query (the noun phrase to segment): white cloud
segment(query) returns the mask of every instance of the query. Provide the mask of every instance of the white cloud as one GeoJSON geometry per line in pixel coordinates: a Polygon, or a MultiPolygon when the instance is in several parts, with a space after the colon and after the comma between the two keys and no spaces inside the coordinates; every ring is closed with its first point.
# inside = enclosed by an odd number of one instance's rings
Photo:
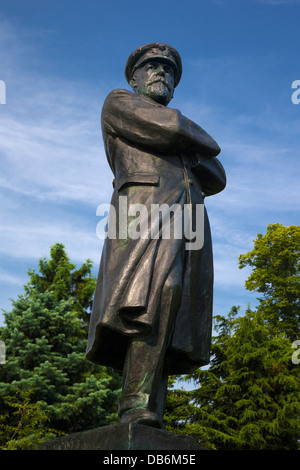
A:
{"type": "MultiPolygon", "coordinates": [[[[49,255],[49,247],[57,241],[64,243],[72,260],[82,261],[89,257],[98,265],[102,242],[96,238],[96,224],[83,211],[84,206],[94,217],[98,204],[110,201],[112,174],[108,166],[103,148],[99,118],[104,95],[100,87],[82,81],[46,76],[35,64],[44,60],[28,38],[24,39],[11,25],[0,21],[0,61],[6,74],[5,79],[7,87],[7,105],[0,107],[0,152],[1,164],[0,187],[0,253],[12,259],[33,260],[49,255]]],[[[195,62],[195,74],[200,75],[203,86],[197,99],[188,101],[179,91],[179,109],[210,132],[222,146],[220,158],[227,172],[228,186],[220,195],[207,199],[207,206],[212,228],[214,252],[216,289],[234,292],[243,289],[246,272],[237,268],[237,256],[249,250],[258,231],[265,229],[267,223],[284,220],[291,224],[299,210],[300,198],[298,187],[299,176],[298,149],[294,142],[299,119],[292,122],[284,116],[272,114],[270,107],[261,108],[260,114],[252,114],[244,110],[236,114],[236,104],[245,88],[244,77],[250,82],[255,73],[253,66],[247,63],[247,57],[236,59],[225,57],[195,62]],[[233,109],[228,110],[221,100],[231,89],[233,109]],[[211,104],[208,94],[208,84],[218,94],[211,104]],[[218,75],[212,78],[217,69],[218,75]]],[[[16,285],[20,278],[7,270],[7,280],[16,285]]],[[[268,58],[269,68],[275,63],[274,58],[268,58]]],[[[5,266],[0,273],[0,279],[6,276],[5,266]]],[[[252,94],[258,102],[261,95],[255,96],[256,90],[252,89],[252,94]]],[[[266,58],[260,57],[260,67],[266,58]]]]}
{"type": "Polygon", "coordinates": [[[69,223],[66,223],[60,220],[55,225],[50,219],[49,224],[45,223],[40,224],[38,221],[24,225],[17,222],[2,227],[0,235],[0,253],[4,255],[8,255],[15,258],[32,259],[36,259],[44,256],[48,257],[50,246],[57,242],[65,244],[70,257],[74,260],[79,261],[83,261],[88,258],[98,259],[102,244],[101,240],[97,239],[96,232],[96,226],[94,231],[90,230],[83,230],[69,223]]]}
{"type": "Polygon", "coordinates": [[[95,204],[100,202],[98,198],[105,196],[112,183],[109,186],[110,171],[107,164],[101,141],[101,133],[99,121],[100,107],[96,109],[94,103],[89,100],[89,95],[84,101],[85,111],[80,113],[83,103],[78,101],[75,90],[63,83],[55,85],[59,99],[53,107],[54,92],[43,83],[45,89],[42,93],[39,87],[34,87],[34,78],[32,78],[32,89],[30,102],[22,99],[23,90],[21,84],[14,98],[14,104],[7,104],[5,111],[0,117],[0,153],[3,167],[0,183],[3,188],[13,189],[19,193],[30,194],[42,199],[71,200],[77,200],[95,204]]]}
{"type": "Polygon", "coordinates": [[[6,105],[1,105],[0,122],[0,154],[2,169],[0,180],[0,190],[10,189],[20,194],[30,195],[40,199],[64,202],[75,200],[96,205],[110,197],[112,176],[107,164],[101,137],[100,118],[101,107],[105,96],[101,90],[101,85],[95,88],[83,81],[46,76],[34,65],[38,57],[43,62],[35,48],[23,41],[22,34],[5,21],[0,21],[1,43],[0,59],[5,75],[5,80],[7,92],[6,105]]]}
{"type": "MultiPolygon", "coordinates": [[[[286,88],[282,88],[282,83],[274,85],[272,79],[281,68],[286,69],[285,57],[261,54],[252,61],[246,54],[242,56],[204,58],[192,60],[189,65],[195,77],[200,76],[197,96],[179,104],[179,109],[184,109],[185,113],[211,133],[220,145],[222,151],[219,157],[225,168],[227,175],[227,188],[218,196],[207,200],[207,204],[217,211],[218,216],[234,224],[234,218],[239,218],[239,223],[252,220],[258,221],[264,219],[265,225],[272,220],[275,213],[280,217],[290,213],[290,219],[297,223],[300,204],[299,181],[300,177],[299,154],[299,138],[300,120],[290,100],[290,82],[286,81],[286,88]]],[[[238,222],[235,227],[239,233],[238,222]]]]}
{"type": "Polygon", "coordinates": [[[12,274],[8,274],[7,271],[0,270],[0,279],[1,283],[8,284],[12,284],[18,286],[22,285],[23,281],[24,283],[24,278],[21,276],[12,274]]]}
{"type": "Polygon", "coordinates": [[[8,120],[0,126],[0,150],[5,171],[1,174],[0,183],[2,188],[14,190],[21,194],[31,195],[43,200],[69,201],[76,200],[89,203],[100,203],[99,198],[105,196],[107,190],[111,189],[110,177],[103,150],[92,141],[96,140],[90,131],[90,137],[88,132],[84,132],[84,129],[79,130],[67,124],[59,131],[42,124],[37,129],[29,123],[22,123],[12,120],[8,120]],[[107,174],[107,179],[103,181],[104,174],[107,174]]]}
{"type": "Polygon", "coordinates": [[[64,244],[71,260],[79,264],[90,257],[94,263],[94,271],[98,269],[102,243],[96,236],[96,208],[102,202],[109,202],[112,188],[111,183],[112,177],[103,149],[100,124],[100,111],[104,97],[100,85],[93,89],[90,83],[46,76],[36,66],[38,53],[28,40],[23,41],[22,34],[0,18],[0,59],[7,90],[6,105],[0,105],[0,156],[1,164],[0,187],[0,249],[1,265],[0,278],[1,282],[0,307],[10,309],[9,297],[14,298],[22,292],[29,266],[36,266],[38,258],[49,257],[50,246],[59,241],[64,244]]]}

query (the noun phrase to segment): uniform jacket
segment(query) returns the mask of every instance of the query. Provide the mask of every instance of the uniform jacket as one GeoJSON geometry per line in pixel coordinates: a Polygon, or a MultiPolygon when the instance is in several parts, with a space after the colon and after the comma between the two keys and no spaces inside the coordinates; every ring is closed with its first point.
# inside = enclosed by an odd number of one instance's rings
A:
{"type": "MultiPolygon", "coordinates": [[[[183,274],[181,304],[176,317],[171,343],[168,350],[171,360],[171,374],[189,373],[196,368],[209,362],[211,337],[213,282],[213,267],[211,238],[208,217],[204,210],[204,244],[201,250],[184,250],[185,239],[164,239],[160,232],[158,238],[118,239],[106,238],[103,249],[91,317],[87,351],[87,358],[94,362],[122,370],[129,338],[154,329],[158,314],[161,291],[168,273],[178,254],[182,254],[183,274]]],[[[151,204],[190,204],[193,209],[199,204],[203,204],[204,197],[217,193],[224,189],[226,182],[224,169],[216,157],[220,151],[218,145],[203,129],[176,110],[158,104],[146,96],[134,94],[126,90],[114,90],[108,96],[103,106],[101,118],[103,138],[108,162],[114,175],[114,188],[111,203],[115,208],[118,220],[120,211],[119,196],[126,196],[129,204],[144,204],[150,211],[151,204]]]]}

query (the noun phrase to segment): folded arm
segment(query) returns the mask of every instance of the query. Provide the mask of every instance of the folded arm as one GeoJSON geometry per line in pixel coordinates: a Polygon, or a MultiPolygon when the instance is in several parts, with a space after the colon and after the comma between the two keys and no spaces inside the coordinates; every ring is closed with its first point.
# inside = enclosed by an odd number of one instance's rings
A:
{"type": "Polygon", "coordinates": [[[226,174],[224,169],[222,165],[218,159],[214,157],[212,158],[208,158],[202,155],[198,154],[194,154],[191,160],[191,167],[194,174],[198,177],[202,187],[205,196],[209,196],[221,192],[225,188],[226,184],[226,174]]]}
{"type": "Polygon", "coordinates": [[[191,150],[210,157],[218,155],[220,151],[218,144],[199,126],[184,116],[177,110],[158,105],[148,98],[143,96],[134,94],[126,90],[115,90],[108,95],[104,104],[102,112],[102,126],[105,132],[118,136],[139,145],[149,147],[164,153],[181,152],[187,150],[191,150]]]}

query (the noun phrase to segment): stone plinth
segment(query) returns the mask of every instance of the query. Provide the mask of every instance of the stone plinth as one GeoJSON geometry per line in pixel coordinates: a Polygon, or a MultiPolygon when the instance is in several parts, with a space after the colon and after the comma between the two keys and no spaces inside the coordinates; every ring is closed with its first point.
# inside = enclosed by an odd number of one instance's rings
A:
{"type": "Polygon", "coordinates": [[[131,424],[115,424],[117,425],[107,426],[92,430],[67,435],[42,444],[39,448],[41,450],[155,450],[184,450],[188,451],[193,450],[209,450],[200,446],[193,437],[182,435],[178,435],[162,430],[143,425],[131,424]]]}

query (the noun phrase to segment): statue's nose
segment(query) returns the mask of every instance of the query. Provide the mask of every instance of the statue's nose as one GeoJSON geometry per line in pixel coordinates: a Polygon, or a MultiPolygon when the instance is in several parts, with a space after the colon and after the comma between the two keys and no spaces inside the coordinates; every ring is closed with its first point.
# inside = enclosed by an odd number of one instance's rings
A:
{"type": "Polygon", "coordinates": [[[159,65],[156,70],[157,74],[161,76],[164,76],[165,75],[165,71],[162,65],[159,65]]]}

